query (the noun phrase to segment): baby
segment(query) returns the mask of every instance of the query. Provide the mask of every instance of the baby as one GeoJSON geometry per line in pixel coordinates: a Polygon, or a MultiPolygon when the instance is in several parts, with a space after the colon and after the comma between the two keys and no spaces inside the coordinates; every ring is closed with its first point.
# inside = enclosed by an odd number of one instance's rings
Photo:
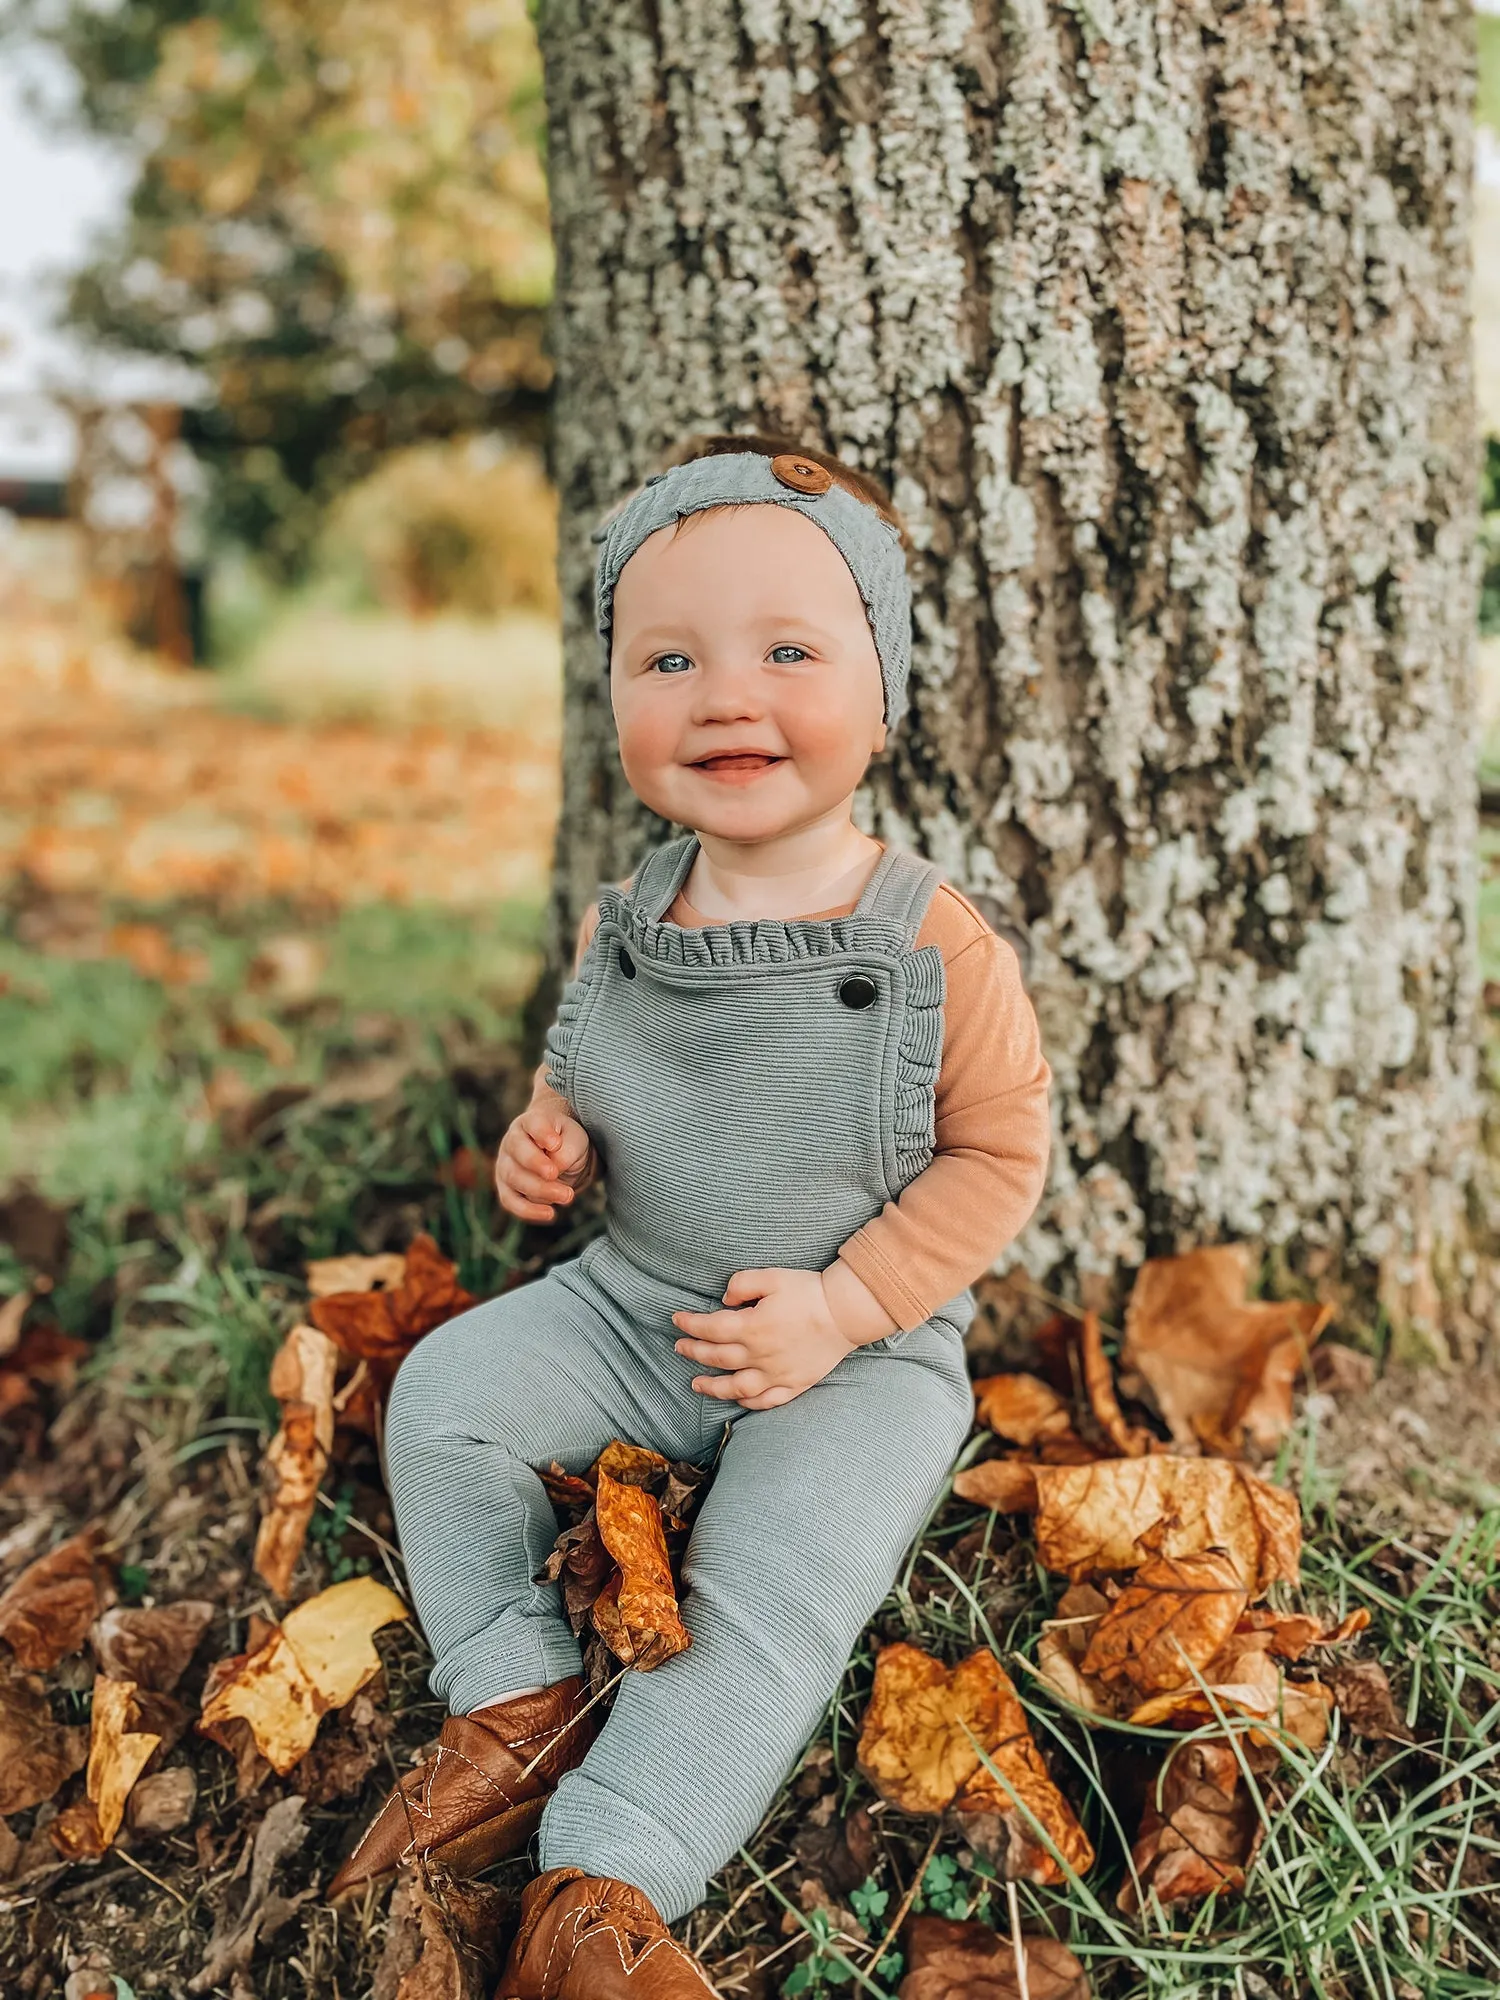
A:
{"type": "Polygon", "coordinates": [[[851,816],[857,786],[905,709],[911,608],[900,526],[875,483],[833,457],[749,436],[712,439],[629,497],[598,537],[597,614],[626,778],[648,808],[693,832],[654,849],[589,912],[531,1101],[504,1136],[495,1179],[506,1210],[547,1223],[602,1174],[606,1229],[577,1258],[441,1327],[413,1351],[396,1379],[386,1432],[390,1485],[414,1599],[436,1659],[430,1683],[451,1709],[435,1756],[402,1782],[333,1882],[337,1896],[422,1854],[472,1873],[540,1836],[540,1862],[499,1992],[523,2000],[667,2000],[713,1992],[700,1966],[667,1931],[752,1833],[836,1692],[850,1652],[932,1507],[972,1418],[962,1336],[974,1308],[967,1290],[1030,1217],[1046,1172],[1049,1076],[1014,952],[927,861],[861,833],[851,816]],[[557,1531],[537,1465],[583,1470],[614,1437],[705,1463],[717,1453],[730,1429],[683,1564],[689,1649],[650,1674],[626,1673],[603,1728],[585,1707],[578,1648],[554,1585],[536,1582],[557,1531]]]}

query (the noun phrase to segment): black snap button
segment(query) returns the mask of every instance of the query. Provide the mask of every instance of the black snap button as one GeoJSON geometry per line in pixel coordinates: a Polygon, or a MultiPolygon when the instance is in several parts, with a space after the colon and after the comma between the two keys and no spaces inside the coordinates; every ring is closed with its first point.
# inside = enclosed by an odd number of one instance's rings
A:
{"type": "Polygon", "coordinates": [[[628,951],[622,946],[619,951],[619,963],[621,972],[625,978],[633,980],[637,974],[634,962],[628,951]]]}
{"type": "Polygon", "coordinates": [[[856,1010],[862,1010],[874,1004],[877,998],[877,989],[874,981],[865,975],[851,974],[842,981],[838,989],[838,996],[844,1005],[856,1010]]]}

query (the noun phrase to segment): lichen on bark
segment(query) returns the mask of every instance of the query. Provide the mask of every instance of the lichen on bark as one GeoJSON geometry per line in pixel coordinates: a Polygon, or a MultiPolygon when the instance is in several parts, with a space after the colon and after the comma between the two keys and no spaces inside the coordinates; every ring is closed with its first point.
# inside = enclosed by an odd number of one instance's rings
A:
{"type": "Polygon", "coordinates": [[[912,529],[917,600],[912,716],[862,796],[867,826],[929,852],[959,885],[994,896],[1032,929],[1035,993],[1056,1080],[1052,1183],[1012,1257],[1033,1273],[1109,1273],[1149,1253],[1227,1235],[1353,1254],[1409,1288],[1460,1235],[1476,1113],[1473,734],[1474,448],[1467,315],[1471,47],[1467,9],[1455,0],[1294,0],[1237,6],[1116,0],[545,0],[541,14],[559,272],[554,321],[568,674],[565,804],[558,851],[558,934],[656,832],[620,779],[589,609],[590,527],[685,432],[759,426],[828,445],[886,478],[912,529]]]}

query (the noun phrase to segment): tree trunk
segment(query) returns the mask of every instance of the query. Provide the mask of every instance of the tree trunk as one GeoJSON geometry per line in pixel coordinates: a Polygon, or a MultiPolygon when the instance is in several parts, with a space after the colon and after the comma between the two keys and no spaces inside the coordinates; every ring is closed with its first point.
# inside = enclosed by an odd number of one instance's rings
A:
{"type": "Polygon", "coordinates": [[[834,449],[887,479],[917,541],[913,711],[863,795],[866,826],[917,847],[1031,926],[1036,999],[1057,1084],[1051,1188],[1012,1257],[1034,1275],[1108,1276],[1150,1255],[1225,1237],[1257,1238],[1316,1275],[1336,1258],[1377,1270],[1397,1318],[1434,1318],[1433,1279],[1462,1240],[1477,1115],[1473,686],[1475,451],[1467,317],[1472,31],[1460,0],[1294,0],[1237,6],[892,0],[541,0],[558,278],[554,331],[568,673],[565,802],[558,849],[558,936],[659,830],[623,786],[591,622],[589,526],[682,435],[704,427],[775,429],[834,449]]]}

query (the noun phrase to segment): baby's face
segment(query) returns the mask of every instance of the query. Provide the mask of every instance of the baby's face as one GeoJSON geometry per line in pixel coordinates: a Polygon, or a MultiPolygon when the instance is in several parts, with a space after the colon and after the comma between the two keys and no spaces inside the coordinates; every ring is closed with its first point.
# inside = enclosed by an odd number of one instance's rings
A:
{"type": "Polygon", "coordinates": [[[755,503],[705,515],[652,534],[624,566],[614,591],[611,689],[623,768],[633,791],[656,813],[698,831],[741,842],[774,838],[825,817],[849,799],[885,738],[883,687],[875,645],[858,588],[841,555],[821,529],[789,507],[755,503]]]}

